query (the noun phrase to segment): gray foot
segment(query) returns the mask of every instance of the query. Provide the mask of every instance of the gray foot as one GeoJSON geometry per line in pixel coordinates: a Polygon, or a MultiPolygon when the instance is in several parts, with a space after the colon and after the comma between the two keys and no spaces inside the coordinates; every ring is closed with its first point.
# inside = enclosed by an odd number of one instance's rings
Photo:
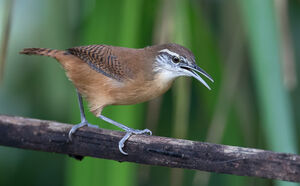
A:
{"type": "Polygon", "coordinates": [[[80,128],[86,126],[93,128],[100,128],[96,125],[89,124],[87,121],[82,121],[82,122],[78,124],[73,126],[69,132],[68,137],[69,135],[69,140],[72,141],[72,135],[80,128]]]}
{"type": "Polygon", "coordinates": [[[102,115],[100,115],[99,118],[118,127],[122,129],[127,132],[126,133],[125,135],[119,142],[119,149],[122,154],[127,155],[128,155],[127,153],[123,151],[124,144],[132,134],[144,134],[149,133],[147,134],[152,135],[152,133],[149,129],[139,130],[133,129],[126,126],[102,115]]]}
{"type": "Polygon", "coordinates": [[[126,131],[126,133],[124,137],[119,141],[119,149],[122,154],[127,155],[129,154],[127,153],[123,150],[124,144],[129,138],[132,134],[145,134],[149,133],[147,134],[152,135],[152,133],[149,129],[139,130],[128,128],[126,131]]]}

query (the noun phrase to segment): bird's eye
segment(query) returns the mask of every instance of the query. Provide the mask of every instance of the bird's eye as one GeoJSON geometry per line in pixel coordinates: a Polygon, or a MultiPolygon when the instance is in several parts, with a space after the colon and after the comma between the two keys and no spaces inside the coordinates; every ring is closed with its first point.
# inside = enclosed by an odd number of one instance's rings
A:
{"type": "Polygon", "coordinates": [[[180,61],[180,60],[177,56],[173,56],[172,59],[173,62],[175,63],[179,63],[180,61]]]}

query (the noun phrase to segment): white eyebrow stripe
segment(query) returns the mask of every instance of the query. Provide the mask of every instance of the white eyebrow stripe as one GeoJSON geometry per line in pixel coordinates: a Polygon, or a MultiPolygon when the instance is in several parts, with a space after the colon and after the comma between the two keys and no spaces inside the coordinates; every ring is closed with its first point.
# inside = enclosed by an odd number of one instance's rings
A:
{"type": "Polygon", "coordinates": [[[159,53],[165,52],[171,55],[172,56],[180,57],[178,54],[167,49],[162,49],[164,50],[160,50],[159,53]]]}

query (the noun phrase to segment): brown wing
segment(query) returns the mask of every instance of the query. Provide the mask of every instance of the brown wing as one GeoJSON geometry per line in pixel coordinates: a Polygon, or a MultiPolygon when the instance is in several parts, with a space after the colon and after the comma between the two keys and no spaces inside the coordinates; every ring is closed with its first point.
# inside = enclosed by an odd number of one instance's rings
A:
{"type": "Polygon", "coordinates": [[[104,45],[90,45],[88,46],[76,47],[67,49],[68,52],[78,57],[88,64],[92,69],[106,76],[117,80],[120,81],[126,77],[126,68],[120,62],[117,58],[117,57],[112,54],[112,50],[110,46],[104,45]]]}

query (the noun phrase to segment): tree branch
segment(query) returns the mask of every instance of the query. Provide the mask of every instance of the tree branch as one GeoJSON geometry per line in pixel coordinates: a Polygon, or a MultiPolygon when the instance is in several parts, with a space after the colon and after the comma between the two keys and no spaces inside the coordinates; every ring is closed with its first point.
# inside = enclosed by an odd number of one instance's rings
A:
{"type": "Polygon", "coordinates": [[[68,132],[72,125],[49,121],[0,115],[0,145],[50,152],[62,153],[74,156],[88,156],[116,160],[120,162],[125,161],[154,165],[191,169],[221,173],[277,179],[296,182],[300,182],[300,156],[292,154],[280,153],[255,149],[230,146],[199,142],[155,136],[141,135],[134,135],[127,141],[124,150],[130,155],[126,156],[119,152],[118,145],[119,140],[123,137],[124,132],[115,131],[100,129],[82,128],[74,134],[73,141],[69,143],[68,136],[68,132]]]}

